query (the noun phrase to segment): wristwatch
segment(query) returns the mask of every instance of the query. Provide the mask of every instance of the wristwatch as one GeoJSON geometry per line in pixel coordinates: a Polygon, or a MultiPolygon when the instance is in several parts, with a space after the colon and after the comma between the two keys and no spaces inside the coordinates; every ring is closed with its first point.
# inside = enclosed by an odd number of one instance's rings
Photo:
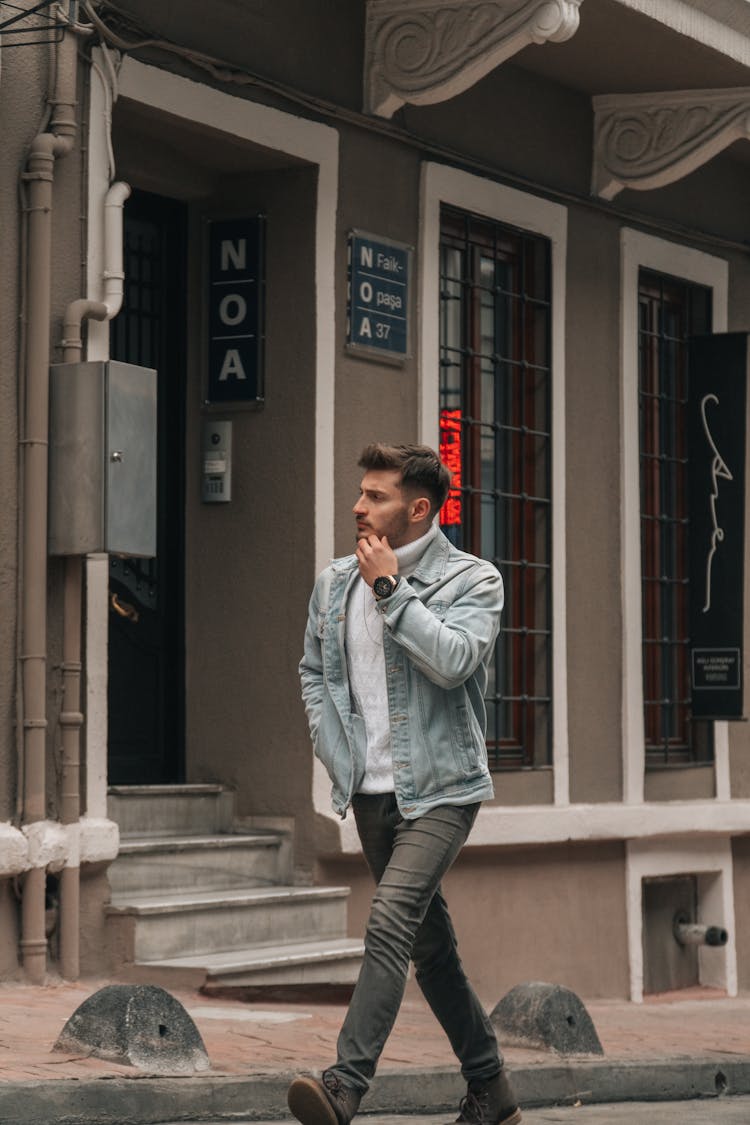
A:
{"type": "Polygon", "coordinates": [[[375,596],[377,600],[381,600],[390,596],[396,588],[399,582],[398,576],[387,575],[375,578],[372,588],[375,596]]]}

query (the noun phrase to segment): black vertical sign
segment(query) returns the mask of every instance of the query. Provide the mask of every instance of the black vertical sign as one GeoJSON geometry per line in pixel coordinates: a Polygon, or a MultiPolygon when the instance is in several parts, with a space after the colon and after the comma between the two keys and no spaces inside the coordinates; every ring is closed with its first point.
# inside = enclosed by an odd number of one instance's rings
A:
{"type": "Polygon", "coordinates": [[[263,400],[263,310],[264,284],[264,223],[262,215],[248,218],[217,221],[209,223],[209,275],[208,282],[209,320],[207,403],[257,403],[263,400]]]}
{"type": "Polygon", "coordinates": [[[748,353],[748,333],[733,333],[693,338],[690,345],[688,420],[689,480],[689,517],[690,641],[692,713],[695,718],[734,719],[743,718],[743,620],[746,396],[748,353]]]}

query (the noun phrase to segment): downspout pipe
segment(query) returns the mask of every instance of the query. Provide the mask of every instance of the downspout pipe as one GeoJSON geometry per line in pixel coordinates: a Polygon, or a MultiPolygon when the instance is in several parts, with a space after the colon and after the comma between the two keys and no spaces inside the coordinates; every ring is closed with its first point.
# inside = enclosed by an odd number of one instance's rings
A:
{"type": "Polygon", "coordinates": [[[78,362],[82,355],[82,321],[88,318],[101,321],[113,319],[120,310],[123,298],[124,277],[123,258],[123,206],[131,192],[130,185],[120,181],[111,184],[106,195],[104,205],[104,247],[103,302],[81,298],[69,303],[64,316],[63,362],[78,362]]]}
{"type": "MultiPolygon", "coordinates": [[[[61,975],[67,980],[78,980],[80,968],[80,864],[77,827],[80,815],[80,738],[83,719],[81,708],[81,651],[83,567],[82,557],[75,555],[66,557],[65,570],[63,645],[63,707],[60,717],[62,732],[61,822],[69,828],[69,846],[68,859],[60,874],[59,954],[61,975]]],[[[84,319],[110,320],[117,314],[122,306],[124,281],[123,260],[123,208],[131,187],[121,181],[110,185],[104,204],[104,301],[77,299],[68,305],[64,318],[63,359],[66,363],[80,362],[82,355],[82,323],[84,319]]]]}
{"type": "Polygon", "coordinates": [[[80,972],[79,920],[80,916],[80,852],[78,826],[80,814],[80,734],[84,716],[80,709],[81,656],[81,610],[82,598],[81,557],[70,556],[65,559],[63,622],[63,702],[59,720],[62,732],[62,758],[60,788],[60,821],[68,830],[68,846],[66,862],[60,873],[59,888],[59,970],[64,979],[73,981],[78,979],[80,972]]]}
{"type": "MultiPolygon", "coordinates": [[[[22,591],[20,611],[23,736],[23,826],[30,835],[46,815],[46,722],[48,436],[51,291],[51,233],[55,161],[72,151],[76,133],[77,44],[75,36],[66,30],[58,47],[53,109],[48,132],[38,134],[32,142],[22,178],[27,187],[27,273],[28,313],[25,330],[25,412],[20,424],[25,498],[22,520],[22,591]]],[[[37,865],[26,873],[22,893],[21,950],[25,975],[31,983],[42,984],[46,971],[45,898],[45,868],[37,865]]]]}

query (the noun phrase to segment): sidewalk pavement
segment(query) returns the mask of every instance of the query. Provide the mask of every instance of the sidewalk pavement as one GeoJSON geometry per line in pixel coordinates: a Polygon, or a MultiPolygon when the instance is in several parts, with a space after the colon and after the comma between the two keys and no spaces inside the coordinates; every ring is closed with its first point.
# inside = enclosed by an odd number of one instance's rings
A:
{"type": "MultiPolygon", "coordinates": [[[[345,1012],[345,1005],[240,1001],[169,989],[195,1021],[207,1049],[212,1069],[192,1076],[153,1074],[90,1057],[75,1056],[51,1050],[65,1022],[86,998],[110,981],[71,984],[51,981],[43,987],[15,984],[0,984],[0,1121],[5,1125],[149,1125],[169,1121],[287,1118],[286,1089],[294,1072],[318,1072],[334,1060],[336,1037],[345,1012]]],[[[543,1051],[509,1046],[503,1051],[522,1106],[564,1105],[636,1100],[666,1100],[750,1093],[750,993],[731,999],[716,991],[699,989],[664,995],[638,1006],[624,1001],[586,1001],[605,1053],[603,1057],[562,1057],[543,1051]]],[[[410,991],[384,1051],[376,1078],[361,1112],[421,1114],[454,1110],[464,1090],[453,1054],[427,1006],[410,991]]]]}

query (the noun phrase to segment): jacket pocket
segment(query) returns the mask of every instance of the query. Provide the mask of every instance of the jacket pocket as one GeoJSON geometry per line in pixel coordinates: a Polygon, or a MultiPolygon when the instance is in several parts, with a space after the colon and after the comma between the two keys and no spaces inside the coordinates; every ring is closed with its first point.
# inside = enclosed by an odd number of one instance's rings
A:
{"type": "Polygon", "coordinates": [[[454,742],[458,751],[461,763],[467,774],[473,774],[479,766],[479,762],[475,737],[472,732],[468,707],[464,705],[457,705],[453,712],[453,732],[454,742]]]}
{"type": "Polygon", "coordinates": [[[349,747],[345,732],[332,701],[327,695],[323,703],[320,719],[313,740],[313,751],[326,768],[332,781],[342,787],[348,770],[348,763],[350,759],[349,747]]]}

